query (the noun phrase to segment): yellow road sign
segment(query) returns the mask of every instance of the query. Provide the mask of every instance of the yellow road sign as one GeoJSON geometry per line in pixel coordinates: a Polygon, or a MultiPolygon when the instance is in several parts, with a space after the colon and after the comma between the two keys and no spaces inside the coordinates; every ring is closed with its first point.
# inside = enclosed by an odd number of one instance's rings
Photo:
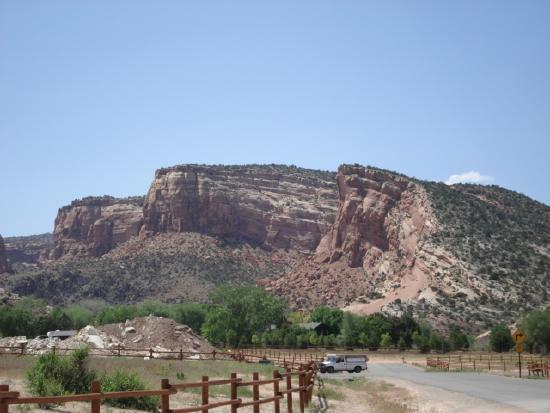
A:
{"type": "Polygon", "coordinates": [[[521,344],[525,342],[527,338],[527,337],[523,331],[521,329],[517,329],[512,335],[513,339],[516,344],[521,344]]]}
{"type": "Polygon", "coordinates": [[[516,345],[515,349],[517,353],[521,353],[524,352],[524,347],[523,343],[520,343],[516,344],[516,345]]]}

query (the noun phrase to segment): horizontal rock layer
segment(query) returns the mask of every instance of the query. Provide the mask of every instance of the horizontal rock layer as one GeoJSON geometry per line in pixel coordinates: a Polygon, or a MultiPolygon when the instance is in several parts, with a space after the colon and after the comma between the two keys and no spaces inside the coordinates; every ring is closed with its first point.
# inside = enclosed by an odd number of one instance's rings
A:
{"type": "Polygon", "coordinates": [[[185,165],[158,170],[144,202],[144,223],[141,234],[169,232],[197,232],[218,236],[246,240],[267,248],[291,248],[310,252],[315,250],[321,238],[333,222],[338,202],[333,173],[314,171],[298,168],[274,166],[249,166],[219,167],[185,165]]]}
{"type": "Polygon", "coordinates": [[[314,251],[323,235],[334,221],[338,200],[334,173],[275,165],[218,166],[182,165],[158,170],[146,197],[120,199],[109,197],[90,197],[75,201],[59,210],[53,234],[55,246],[51,258],[82,254],[94,256],[100,256],[139,233],[143,238],[158,233],[198,232],[223,238],[246,241],[267,249],[275,248],[292,249],[310,253],[314,251]]]}

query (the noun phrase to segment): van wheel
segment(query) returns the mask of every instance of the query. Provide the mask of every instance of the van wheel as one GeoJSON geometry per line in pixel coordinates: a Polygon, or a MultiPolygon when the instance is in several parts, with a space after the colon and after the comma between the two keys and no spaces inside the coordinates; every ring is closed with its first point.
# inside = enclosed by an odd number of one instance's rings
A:
{"type": "Polygon", "coordinates": [[[327,368],[327,372],[330,373],[334,373],[334,367],[331,366],[327,368]]]}
{"type": "Polygon", "coordinates": [[[359,366],[356,366],[354,369],[355,373],[360,373],[362,370],[363,369],[359,366]]]}
{"type": "Polygon", "coordinates": [[[348,370],[348,373],[352,373],[355,371],[353,370],[348,370]]]}
{"type": "Polygon", "coordinates": [[[322,367],[321,369],[320,367],[320,372],[322,373],[326,373],[326,368],[322,367]]]}

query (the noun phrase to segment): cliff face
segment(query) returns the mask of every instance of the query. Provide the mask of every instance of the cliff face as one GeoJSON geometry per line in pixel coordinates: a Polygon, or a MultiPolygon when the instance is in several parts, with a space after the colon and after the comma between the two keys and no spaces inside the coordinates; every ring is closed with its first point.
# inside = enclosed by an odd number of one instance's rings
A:
{"type": "Polygon", "coordinates": [[[1,235],[0,236],[0,274],[5,273],[11,272],[11,268],[7,260],[5,249],[4,241],[1,235]]]}
{"type": "Polygon", "coordinates": [[[51,233],[45,233],[45,234],[26,236],[12,237],[8,237],[4,240],[7,258],[14,268],[19,264],[32,265],[37,265],[42,261],[47,260],[53,247],[53,238],[51,233]]]}
{"type": "Polygon", "coordinates": [[[121,199],[106,196],[102,197],[90,197],[74,201],[69,205],[59,209],[54,228],[53,236],[55,247],[52,253],[52,258],[59,258],[66,255],[82,255],[99,256],[107,252],[116,246],[127,241],[138,234],[143,222],[143,197],[136,197],[121,199]]]}
{"type": "MultiPolygon", "coordinates": [[[[434,228],[435,224],[425,192],[420,186],[406,178],[377,170],[358,166],[342,165],[338,171],[337,179],[340,203],[334,224],[320,242],[313,257],[281,279],[267,282],[266,287],[276,293],[289,297],[289,301],[300,307],[310,308],[316,305],[327,304],[337,306],[347,306],[360,297],[378,298],[384,291],[391,291],[394,284],[403,287],[399,294],[400,298],[416,296],[419,290],[428,285],[428,273],[420,262],[416,259],[422,246],[422,241],[434,228]]],[[[374,300],[372,307],[377,309],[395,299],[391,295],[386,299],[374,300]]]]}
{"type": "Polygon", "coordinates": [[[246,166],[222,167],[184,165],[158,170],[146,198],[144,206],[144,223],[142,234],[169,232],[196,232],[222,237],[246,240],[267,248],[295,249],[310,252],[314,251],[323,235],[333,222],[337,205],[336,186],[334,182],[334,174],[297,168],[276,166],[246,166]]]}

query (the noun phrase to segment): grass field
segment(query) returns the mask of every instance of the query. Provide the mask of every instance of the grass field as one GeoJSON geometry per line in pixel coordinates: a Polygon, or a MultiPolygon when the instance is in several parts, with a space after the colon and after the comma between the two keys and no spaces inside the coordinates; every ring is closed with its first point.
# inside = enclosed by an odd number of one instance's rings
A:
{"type": "MultiPolygon", "coordinates": [[[[108,373],[118,370],[137,372],[142,379],[153,389],[159,389],[161,379],[168,378],[173,383],[197,382],[201,380],[202,376],[207,376],[211,379],[228,379],[231,373],[235,373],[244,380],[252,380],[252,372],[258,372],[261,378],[271,378],[274,370],[283,370],[271,364],[246,363],[233,361],[211,360],[147,360],[136,358],[90,357],[88,366],[100,375],[104,372],[108,373]]],[[[9,384],[11,390],[20,391],[22,395],[31,395],[27,392],[25,381],[26,373],[36,358],[32,356],[0,356],[0,384],[9,384]]],[[[200,404],[200,388],[192,388],[180,391],[170,399],[172,404],[179,407],[196,405],[200,404]]],[[[212,386],[210,391],[211,401],[221,401],[230,397],[230,385],[212,386]]],[[[83,412],[90,412],[87,403],[70,403],[66,406],[70,412],[78,413],[83,412]]],[[[273,397],[273,387],[270,385],[260,386],[260,397],[273,397]]],[[[248,399],[252,397],[251,387],[241,387],[237,396],[244,399],[248,399]]],[[[43,412],[38,408],[29,409],[12,407],[9,411],[43,412]]],[[[118,412],[117,409],[107,407],[105,411],[118,412]]],[[[284,400],[281,404],[281,410],[286,409],[284,400]]],[[[244,413],[249,411],[245,408],[238,410],[244,413]]],[[[297,379],[293,379],[293,386],[297,385],[297,379]]],[[[217,412],[230,411],[219,408],[217,412]]],[[[297,396],[293,404],[297,408],[297,396]]],[[[59,413],[68,411],[61,409],[59,413]]]]}

